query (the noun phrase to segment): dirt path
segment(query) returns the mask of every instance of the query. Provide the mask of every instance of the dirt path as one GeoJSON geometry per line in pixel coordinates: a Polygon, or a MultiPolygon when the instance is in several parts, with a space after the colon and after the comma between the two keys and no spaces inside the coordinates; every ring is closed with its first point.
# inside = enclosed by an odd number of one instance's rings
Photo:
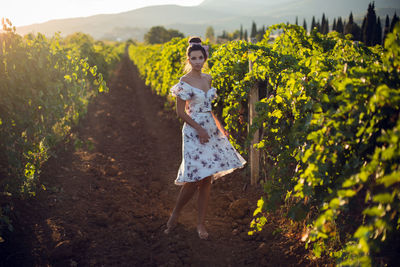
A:
{"type": "MultiPolygon", "coordinates": [[[[25,257],[24,265],[29,266],[222,266],[270,266],[311,265],[298,235],[291,236],[278,229],[284,222],[272,217],[262,234],[251,237],[247,235],[251,214],[261,193],[260,189],[247,186],[248,176],[244,169],[219,180],[213,185],[207,221],[210,241],[199,240],[195,230],[196,220],[196,197],[185,207],[179,224],[173,234],[166,236],[162,232],[180,188],[173,184],[181,159],[181,126],[174,113],[163,109],[163,100],[152,93],[139,77],[136,67],[125,57],[118,66],[109,84],[110,92],[96,98],[89,106],[88,113],[75,131],[79,139],[94,145],[84,145],[76,151],[71,144],[60,147],[57,158],[51,158],[44,167],[41,179],[48,189],[39,194],[37,198],[21,206],[18,228],[23,229],[25,241],[29,244],[30,254],[25,257]]],[[[17,260],[12,255],[0,263],[5,266],[17,260]]]]}

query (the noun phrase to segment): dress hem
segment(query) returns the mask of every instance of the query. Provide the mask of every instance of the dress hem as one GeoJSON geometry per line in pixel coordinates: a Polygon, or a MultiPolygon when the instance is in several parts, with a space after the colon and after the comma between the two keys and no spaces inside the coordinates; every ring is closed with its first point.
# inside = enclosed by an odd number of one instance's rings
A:
{"type": "Polygon", "coordinates": [[[247,161],[244,161],[241,166],[236,167],[225,170],[219,171],[218,172],[206,175],[197,180],[193,181],[179,181],[175,180],[175,185],[179,185],[180,186],[185,184],[188,183],[201,181],[201,180],[210,176],[211,176],[211,183],[212,183],[216,180],[228,174],[229,174],[238,169],[241,169],[246,165],[247,161]]]}

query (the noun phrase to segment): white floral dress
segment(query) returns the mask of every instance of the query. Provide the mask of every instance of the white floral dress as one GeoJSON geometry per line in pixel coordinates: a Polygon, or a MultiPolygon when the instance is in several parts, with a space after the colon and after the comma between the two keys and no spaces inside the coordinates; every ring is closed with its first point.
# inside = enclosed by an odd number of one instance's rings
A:
{"type": "Polygon", "coordinates": [[[193,182],[198,181],[209,176],[214,180],[235,170],[244,166],[246,162],[240,154],[233,147],[226,136],[220,132],[211,113],[211,102],[217,97],[216,88],[212,87],[206,92],[181,80],[170,89],[172,95],[187,101],[185,110],[188,115],[205,129],[210,137],[209,141],[203,144],[200,143],[198,133],[193,127],[185,122],[182,129],[182,161],[174,184],[181,185],[187,182],[193,182]]]}

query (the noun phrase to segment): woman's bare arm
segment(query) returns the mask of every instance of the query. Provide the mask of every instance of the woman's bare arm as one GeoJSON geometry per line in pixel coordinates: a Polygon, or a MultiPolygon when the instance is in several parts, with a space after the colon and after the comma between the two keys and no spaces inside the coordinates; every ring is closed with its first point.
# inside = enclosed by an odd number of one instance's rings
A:
{"type": "Polygon", "coordinates": [[[206,130],[200,125],[191,118],[185,111],[185,109],[186,101],[181,99],[182,98],[177,97],[176,100],[176,107],[177,115],[181,118],[188,124],[191,126],[198,132],[200,141],[202,143],[208,142],[209,136],[206,130]]]}

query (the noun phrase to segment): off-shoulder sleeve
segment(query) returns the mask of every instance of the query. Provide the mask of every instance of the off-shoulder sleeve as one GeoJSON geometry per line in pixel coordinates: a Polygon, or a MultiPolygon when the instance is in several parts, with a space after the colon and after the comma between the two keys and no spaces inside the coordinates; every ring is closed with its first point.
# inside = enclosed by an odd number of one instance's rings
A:
{"type": "Polygon", "coordinates": [[[218,97],[217,91],[214,87],[213,89],[210,89],[214,91],[211,93],[211,99],[214,100],[218,97]]]}
{"type": "Polygon", "coordinates": [[[183,100],[187,100],[191,99],[193,95],[192,88],[191,89],[188,85],[187,87],[183,82],[179,82],[170,88],[170,93],[172,96],[181,98],[183,100]]]}

